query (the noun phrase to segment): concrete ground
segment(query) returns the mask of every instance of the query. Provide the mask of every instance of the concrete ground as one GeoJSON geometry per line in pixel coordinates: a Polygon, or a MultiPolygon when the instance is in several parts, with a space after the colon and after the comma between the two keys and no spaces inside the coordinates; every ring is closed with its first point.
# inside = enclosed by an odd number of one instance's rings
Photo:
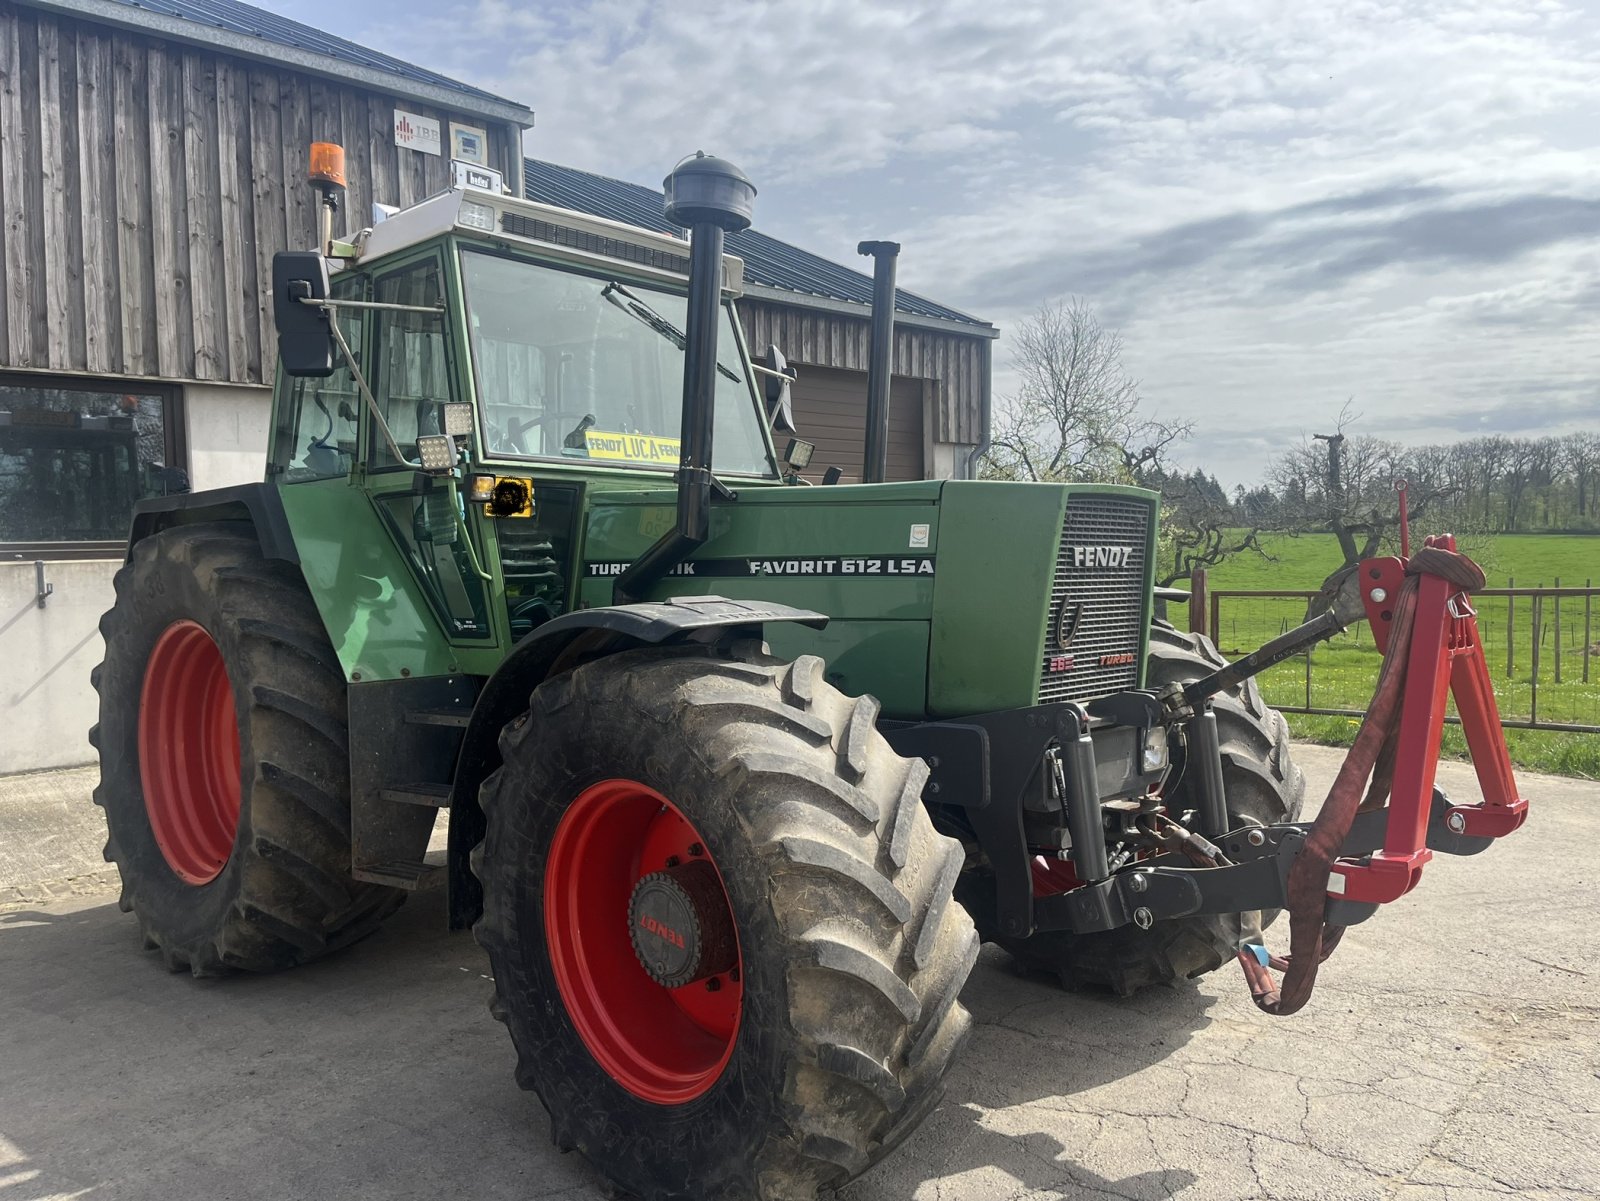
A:
{"type": "MultiPolygon", "coordinates": [[[[1600,1196],[1600,900],[1593,847],[1600,824],[1600,785],[1527,775],[1523,790],[1538,805],[1529,827],[1479,859],[1436,859],[1417,893],[1349,933],[1306,1012],[1281,1020],[1256,1012],[1235,969],[1128,1000],[1064,993],[1049,983],[1016,975],[1004,954],[988,948],[964,995],[979,1024],[939,1109],[898,1153],[840,1194],[847,1201],[1041,1201],[1048,1198],[1284,1198],[1479,1201],[1507,1196],[1571,1199],[1600,1196]]],[[[409,905],[376,936],[333,960],[275,977],[204,982],[165,973],[111,893],[63,895],[95,887],[100,836],[86,802],[93,772],[55,775],[50,787],[71,809],[42,809],[32,824],[54,834],[32,866],[50,886],[1,876],[0,939],[0,1201],[53,1201],[74,1196],[202,1201],[218,1198],[408,1198],[440,1195],[578,1201],[604,1195],[583,1159],[554,1151],[540,1105],[512,1083],[509,1041],[486,1011],[486,962],[468,936],[447,934],[437,895],[409,905]]],[[[24,871],[15,839],[28,833],[14,806],[0,802],[0,870],[24,871]]],[[[1340,753],[1310,746],[1298,750],[1319,796],[1330,781],[1340,753]]],[[[1470,769],[1451,764],[1440,775],[1456,796],[1473,795],[1470,769]]]]}

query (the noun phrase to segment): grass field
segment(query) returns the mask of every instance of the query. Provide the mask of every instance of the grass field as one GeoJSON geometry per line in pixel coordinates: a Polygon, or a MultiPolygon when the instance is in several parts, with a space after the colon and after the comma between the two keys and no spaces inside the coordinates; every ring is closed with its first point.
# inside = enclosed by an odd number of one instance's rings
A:
{"type": "MultiPolygon", "coordinates": [[[[1543,600],[1537,615],[1529,598],[1480,597],[1475,606],[1503,719],[1538,719],[1600,725],[1600,601],[1566,597],[1557,608],[1552,599],[1543,600]],[[1537,624],[1539,649],[1537,677],[1534,671],[1534,632],[1537,624]]],[[[1375,683],[1379,658],[1365,624],[1314,650],[1309,662],[1302,656],[1263,673],[1260,685],[1270,704],[1363,710],[1375,683]]],[[[1600,536],[1514,535],[1474,539],[1462,547],[1485,568],[1490,588],[1547,586],[1580,587],[1600,579],[1600,536]]],[[[1264,539],[1270,559],[1252,555],[1228,562],[1210,573],[1212,590],[1313,590],[1341,559],[1331,535],[1264,539]]],[[[1507,738],[1515,762],[1527,768],[1600,779],[1600,734],[1508,729],[1507,738]]],[[[1220,601],[1219,644],[1229,657],[1245,653],[1304,619],[1303,600],[1225,597],[1220,601]]],[[[1297,737],[1348,745],[1358,726],[1353,718],[1293,713],[1286,715],[1297,737]]],[[[1464,755],[1464,741],[1458,729],[1446,727],[1445,753],[1464,755]]],[[[1174,620],[1185,620],[1181,608],[1174,606],[1174,620]]]]}

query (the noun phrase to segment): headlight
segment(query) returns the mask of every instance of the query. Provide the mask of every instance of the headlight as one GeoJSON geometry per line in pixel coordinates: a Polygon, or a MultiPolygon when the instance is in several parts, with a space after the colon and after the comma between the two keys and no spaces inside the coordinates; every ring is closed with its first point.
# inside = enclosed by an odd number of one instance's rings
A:
{"type": "Polygon", "coordinates": [[[491,233],[496,229],[496,212],[495,207],[463,199],[458,206],[457,224],[469,228],[491,233]]]}
{"type": "Polygon", "coordinates": [[[454,468],[458,453],[454,439],[447,435],[424,435],[417,438],[416,444],[422,468],[426,471],[433,472],[449,471],[454,468]]]}
{"type": "Polygon", "coordinates": [[[1167,732],[1164,727],[1152,727],[1146,731],[1142,752],[1142,770],[1148,774],[1165,769],[1169,762],[1169,753],[1167,732]]]}

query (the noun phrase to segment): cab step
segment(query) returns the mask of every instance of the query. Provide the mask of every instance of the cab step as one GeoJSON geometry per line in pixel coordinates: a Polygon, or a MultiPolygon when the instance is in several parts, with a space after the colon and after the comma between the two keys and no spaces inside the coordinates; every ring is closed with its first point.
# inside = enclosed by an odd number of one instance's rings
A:
{"type": "Polygon", "coordinates": [[[415,861],[393,860],[384,862],[359,866],[353,869],[353,876],[358,880],[412,891],[438,886],[444,879],[444,865],[415,861]]]}
{"type": "Polygon", "coordinates": [[[414,725],[444,727],[464,730],[470,722],[471,714],[471,703],[459,708],[444,708],[411,710],[405,713],[402,720],[407,724],[414,725]]]}
{"type": "Polygon", "coordinates": [[[379,795],[382,800],[392,802],[441,808],[448,808],[452,789],[450,784],[440,783],[409,783],[380,789],[379,795]]]}

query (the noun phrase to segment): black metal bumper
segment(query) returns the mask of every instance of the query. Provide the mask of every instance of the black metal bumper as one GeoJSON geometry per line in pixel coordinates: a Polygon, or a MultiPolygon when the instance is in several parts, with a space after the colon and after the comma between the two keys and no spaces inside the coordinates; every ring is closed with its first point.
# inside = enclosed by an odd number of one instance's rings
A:
{"type": "Polygon", "coordinates": [[[1023,938],[1037,929],[1029,846],[1065,847],[1083,880],[1101,881],[1109,877],[1101,807],[1103,799],[1143,794],[1163,773],[1143,773],[1140,762],[1144,731],[1163,722],[1160,704],[1151,693],[1124,693],[1097,701],[1088,709],[1070,701],[964,717],[949,721],[907,724],[880,722],[880,729],[899,754],[923,758],[931,769],[924,802],[960,809],[994,870],[997,920],[1003,933],[1023,938]],[[1059,756],[1064,786],[1052,790],[1047,773],[1052,750],[1059,756]]]}

